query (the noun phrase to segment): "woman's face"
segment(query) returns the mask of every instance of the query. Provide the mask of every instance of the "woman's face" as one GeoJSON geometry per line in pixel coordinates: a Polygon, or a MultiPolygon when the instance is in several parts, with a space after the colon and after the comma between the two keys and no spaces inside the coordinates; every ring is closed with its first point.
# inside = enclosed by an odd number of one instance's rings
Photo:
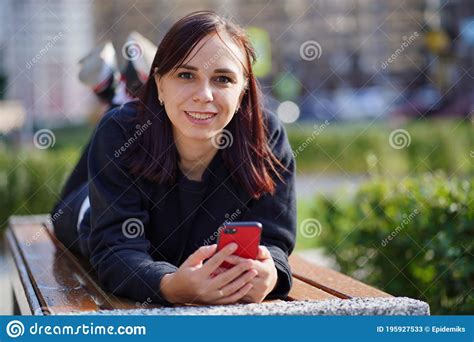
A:
{"type": "Polygon", "coordinates": [[[217,34],[206,36],[197,44],[188,57],[178,69],[173,70],[162,76],[155,76],[160,100],[164,102],[166,112],[173,126],[174,139],[182,137],[198,140],[208,140],[217,134],[230,122],[239,106],[244,93],[245,82],[244,71],[242,64],[247,62],[243,50],[233,42],[230,36],[225,33],[219,33],[224,43],[217,34]]]}

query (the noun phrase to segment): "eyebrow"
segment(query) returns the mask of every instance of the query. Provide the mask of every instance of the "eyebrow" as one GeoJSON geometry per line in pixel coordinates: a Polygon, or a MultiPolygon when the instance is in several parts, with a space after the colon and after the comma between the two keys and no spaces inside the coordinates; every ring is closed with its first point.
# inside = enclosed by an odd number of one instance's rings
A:
{"type": "MultiPolygon", "coordinates": [[[[232,74],[236,75],[236,72],[230,69],[226,68],[220,68],[214,70],[214,73],[221,73],[232,74]]],[[[198,71],[198,69],[197,67],[185,64],[182,65],[178,67],[181,68],[189,70],[198,71]]]]}

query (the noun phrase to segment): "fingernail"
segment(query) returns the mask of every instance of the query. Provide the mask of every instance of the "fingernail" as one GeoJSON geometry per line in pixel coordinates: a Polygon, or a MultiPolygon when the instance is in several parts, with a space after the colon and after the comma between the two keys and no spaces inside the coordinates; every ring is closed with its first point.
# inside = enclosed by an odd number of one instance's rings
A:
{"type": "Polygon", "coordinates": [[[232,251],[235,251],[237,249],[238,245],[235,243],[231,243],[229,248],[231,252],[232,251]]]}

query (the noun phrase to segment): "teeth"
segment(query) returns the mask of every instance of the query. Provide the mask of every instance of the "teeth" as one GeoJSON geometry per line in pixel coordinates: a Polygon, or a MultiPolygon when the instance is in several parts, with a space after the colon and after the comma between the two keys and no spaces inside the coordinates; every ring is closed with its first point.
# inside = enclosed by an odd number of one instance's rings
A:
{"type": "Polygon", "coordinates": [[[214,114],[208,114],[192,112],[186,112],[188,115],[195,119],[204,120],[211,118],[216,115],[214,114]]]}

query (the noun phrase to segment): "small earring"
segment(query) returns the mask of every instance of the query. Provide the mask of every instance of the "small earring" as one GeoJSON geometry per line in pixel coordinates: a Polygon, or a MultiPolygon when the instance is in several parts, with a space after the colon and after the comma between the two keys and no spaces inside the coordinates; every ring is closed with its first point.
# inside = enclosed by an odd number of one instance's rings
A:
{"type": "Polygon", "coordinates": [[[160,100],[159,98],[159,102],[162,107],[164,103],[161,99],[160,100]]]}

